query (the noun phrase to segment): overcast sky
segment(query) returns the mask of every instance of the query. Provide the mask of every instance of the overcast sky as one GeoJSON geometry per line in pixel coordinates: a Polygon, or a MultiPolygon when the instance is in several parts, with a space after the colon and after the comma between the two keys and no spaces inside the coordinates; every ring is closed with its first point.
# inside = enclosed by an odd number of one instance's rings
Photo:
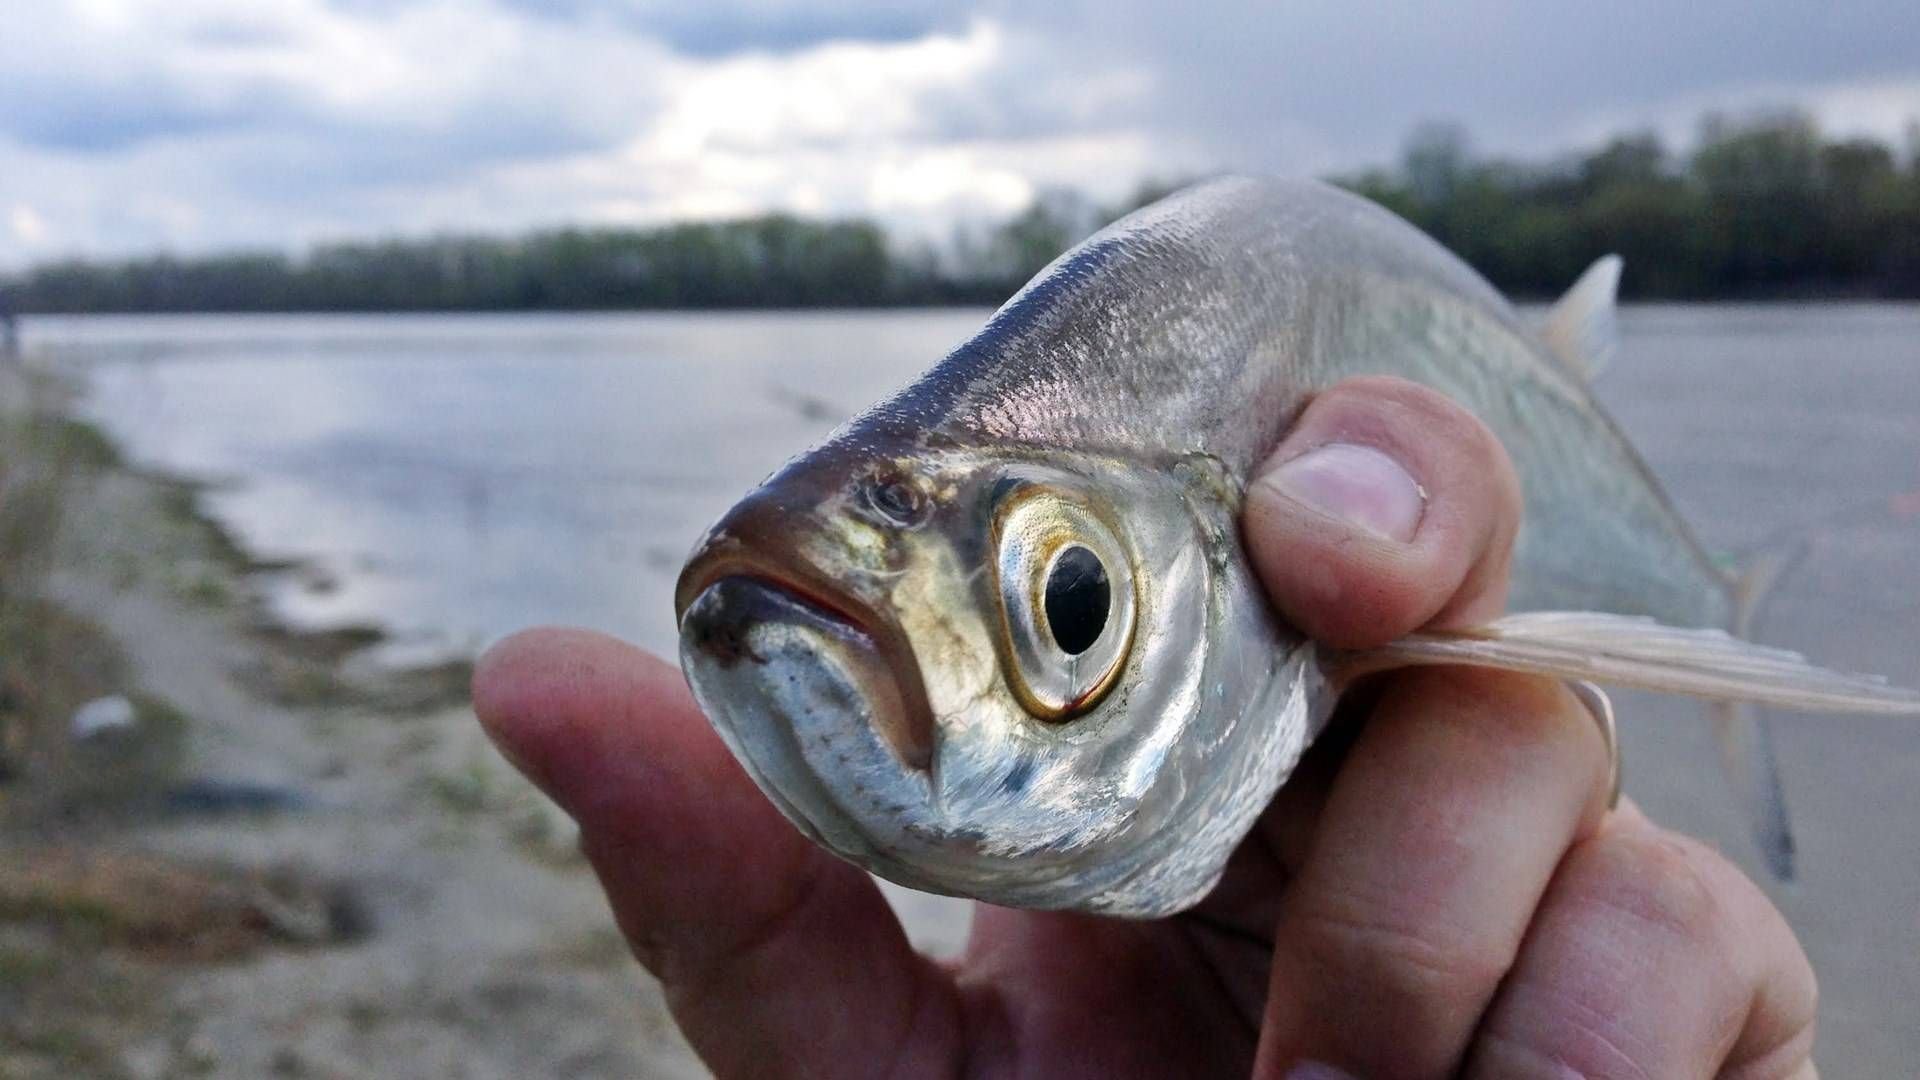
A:
{"type": "Polygon", "coordinates": [[[1874,134],[1896,143],[1920,110],[1920,2],[1805,2],[1359,3],[1206,2],[964,3],[750,0],[13,0],[0,23],[0,267],[65,255],[255,247],[298,249],[317,240],[453,230],[499,232],[566,222],[629,223],[780,208],[810,214],[870,213],[897,227],[939,234],[960,218],[997,216],[1022,207],[1040,185],[1068,185],[1113,198],[1142,179],[1226,168],[1317,174],[1391,160],[1408,131],[1423,119],[1459,120],[1486,151],[1533,155],[1583,147],[1620,128],[1652,126],[1683,143],[1703,110],[1796,104],[1834,131],[1874,134]]]}

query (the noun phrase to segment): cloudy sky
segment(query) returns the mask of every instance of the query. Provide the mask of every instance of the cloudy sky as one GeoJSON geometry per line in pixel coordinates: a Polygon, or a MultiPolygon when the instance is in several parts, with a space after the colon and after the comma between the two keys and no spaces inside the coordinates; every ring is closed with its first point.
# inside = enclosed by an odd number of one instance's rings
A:
{"type": "Polygon", "coordinates": [[[65,255],[301,246],[332,238],[461,230],[499,232],[562,222],[644,222],[780,208],[811,214],[863,213],[936,236],[957,221],[1012,212],[1044,185],[1068,185],[1110,198],[1145,178],[1229,168],[1312,174],[1390,160],[1411,126],[1428,119],[1460,120],[1485,150],[1532,155],[1582,147],[1620,128],[1652,126],[1683,143],[1703,110],[1798,104],[1835,131],[1873,134],[1897,143],[1920,111],[1920,2],[1621,1],[1613,3],[1297,3],[1245,0],[1210,3],[821,0],[15,0],[0,23],[0,267],[65,255]]]}

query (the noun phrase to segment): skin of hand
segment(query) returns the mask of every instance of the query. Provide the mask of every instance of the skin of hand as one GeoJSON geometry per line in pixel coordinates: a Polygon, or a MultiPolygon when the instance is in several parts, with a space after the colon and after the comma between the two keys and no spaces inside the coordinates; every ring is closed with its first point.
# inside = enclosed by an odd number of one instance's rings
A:
{"type": "MultiPolygon", "coordinates": [[[[979,906],[965,954],[948,963],[917,955],[870,877],[809,843],[766,800],[719,742],[673,666],[608,636],[545,628],[510,637],[483,657],[475,678],[475,709],[502,752],[580,823],[583,846],[635,956],[659,979],[682,1032],[718,1076],[1374,1076],[1811,1077],[1816,983],[1797,939],[1760,890],[1717,852],[1653,824],[1629,803],[1607,810],[1608,759],[1595,719],[1557,682],[1488,671],[1437,668],[1388,674],[1356,689],[1200,907],[1167,920],[1133,921],[979,906]]],[[[1475,623],[1501,611],[1520,504],[1512,463],[1482,424],[1440,396],[1399,380],[1355,379],[1317,396],[1250,486],[1243,521],[1247,549],[1279,612],[1318,641],[1359,649],[1424,626],[1475,623]]]]}

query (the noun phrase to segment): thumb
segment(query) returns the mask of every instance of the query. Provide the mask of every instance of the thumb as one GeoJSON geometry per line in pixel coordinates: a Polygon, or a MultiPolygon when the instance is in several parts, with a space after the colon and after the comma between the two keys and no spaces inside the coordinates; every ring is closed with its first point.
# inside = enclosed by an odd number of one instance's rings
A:
{"type": "Polygon", "coordinates": [[[1249,556],[1274,605],[1288,621],[1315,640],[1341,648],[1366,648],[1387,642],[1426,625],[1466,625],[1492,618],[1504,607],[1511,553],[1522,507],[1514,466],[1492,432],[1474,416],[1438,393],[1404,380],[1371,376],[1344,381],[1315,397],[1271,456],[1253,474],[1241,525],[1249,556]]]}

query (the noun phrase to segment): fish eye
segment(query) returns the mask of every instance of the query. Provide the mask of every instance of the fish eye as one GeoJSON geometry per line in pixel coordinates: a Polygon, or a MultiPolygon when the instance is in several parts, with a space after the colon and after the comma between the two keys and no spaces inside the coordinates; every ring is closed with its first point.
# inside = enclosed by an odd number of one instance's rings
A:
{"type": "Polygon", "coordinates": [[[1117,680],[1131,647],[1134,621],[1134,585],[1125,551],[1112,528],[1084,501],[1043,486],[1023,485],[1011,489],[995,511],[995,568],[1003,618],[1002,653],[1009,684],[1024,707],[1037,718],[1050,721],[1067,720],[1092,708],[1117,680]]]}

